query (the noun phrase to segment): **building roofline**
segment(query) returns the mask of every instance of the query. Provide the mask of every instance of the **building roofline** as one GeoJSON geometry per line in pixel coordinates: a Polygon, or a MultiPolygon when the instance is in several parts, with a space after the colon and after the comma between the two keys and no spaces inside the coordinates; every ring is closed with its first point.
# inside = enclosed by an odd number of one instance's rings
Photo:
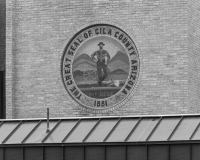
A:
{"type": "MultiPolygon", "coordinates": [[[[83,117],[53,117],[49,119],[51,120],[55,120],[62,119],[66,120],[67,119],[71,120],[72,119],[101,119],[99,118],[104,119],[121,118],[141,118],[139,117],[146,118],[151,118],[151,117],[153,118],[166,117],[164,118],[169,117],[183,117],[181,116],[186,117],[199,117],[200,115],[200,114],[167,114],[163,115],[135,115],[129,116],[131,115],[127,116],[101,116],[85,117],[81,116],[83,117]]],[[[48,118],[22,118],[20,119],[0,119],[0,121],[27,121],[32,120],[30,121],[37,120],[45,120],[48,118]]]]}

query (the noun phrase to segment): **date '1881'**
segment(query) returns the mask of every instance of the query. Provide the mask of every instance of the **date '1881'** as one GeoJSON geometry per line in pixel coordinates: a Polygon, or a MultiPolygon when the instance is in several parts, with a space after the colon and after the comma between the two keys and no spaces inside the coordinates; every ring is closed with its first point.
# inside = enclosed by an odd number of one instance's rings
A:
{"type": "Polygon", "coordinates": [[[94,107],[106,107],[107,105],[107,101],[105,100],[95,100],[94,105],[94,107]]]}

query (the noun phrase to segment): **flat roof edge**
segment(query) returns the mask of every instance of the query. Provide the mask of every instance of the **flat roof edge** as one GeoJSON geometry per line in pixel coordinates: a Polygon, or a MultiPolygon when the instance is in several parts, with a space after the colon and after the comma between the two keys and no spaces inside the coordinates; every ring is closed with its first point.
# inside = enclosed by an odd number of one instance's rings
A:
{"type": "MultiPolygon", "coordinates": [[[[65,119],[65,120],[68,119],[98,119],[102,118],[102,119],[119,118],[142,118],[140,117],[145,118],[152,118],[150,117],[154,118],[159,117],[157,118],[162,117],[183,117],[181,116],[186,117],[196,117],[200,116],[200,114],[167,114],[163,115],[136,115],[120,116],[95,116],[91,117],[93,116],[83,117],[85,116],[79,117],[53,117],[48,119],[52,120],[65,119]]],[[[33,120],[45,120],[48,118],[21,118],[19,119],[0,119],[0,121],[21,121],[28,120],[26,121],[33,120]]]]}

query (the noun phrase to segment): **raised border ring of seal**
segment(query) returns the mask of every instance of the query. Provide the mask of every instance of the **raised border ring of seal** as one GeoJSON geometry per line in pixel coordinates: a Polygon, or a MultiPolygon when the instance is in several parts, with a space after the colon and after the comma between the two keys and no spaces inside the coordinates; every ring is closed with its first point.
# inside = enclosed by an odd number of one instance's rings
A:
{"type": "Polygon", "coordinates": [[[133,91],[135,87],[139,76],[140,62],[138,51],[133,41],[129,35],[121,29],[115,26],[107,24],[95,24],[97,25],[92,25],[85,28],[76,33],[68,43],[65,48],[63,53],[61,65],[61,72],[63,83],[67,91],[74,101],[75,100],[82,108],[89,110],[103,111],[121,104],[133,91]]]}

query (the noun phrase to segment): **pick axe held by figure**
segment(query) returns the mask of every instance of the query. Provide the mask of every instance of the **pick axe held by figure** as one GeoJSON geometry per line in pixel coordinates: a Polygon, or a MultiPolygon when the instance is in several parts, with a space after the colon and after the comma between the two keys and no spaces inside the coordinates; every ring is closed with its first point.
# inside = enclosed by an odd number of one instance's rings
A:
{"type": "Polygon", "coordinates": [[[119,87],[120,83],[119,80],[115,80],[111,73],[109,69],[109,67],[107,67],[108,72],[111,82],[111,84],[115,85],[113,86],[119,87]]]}

